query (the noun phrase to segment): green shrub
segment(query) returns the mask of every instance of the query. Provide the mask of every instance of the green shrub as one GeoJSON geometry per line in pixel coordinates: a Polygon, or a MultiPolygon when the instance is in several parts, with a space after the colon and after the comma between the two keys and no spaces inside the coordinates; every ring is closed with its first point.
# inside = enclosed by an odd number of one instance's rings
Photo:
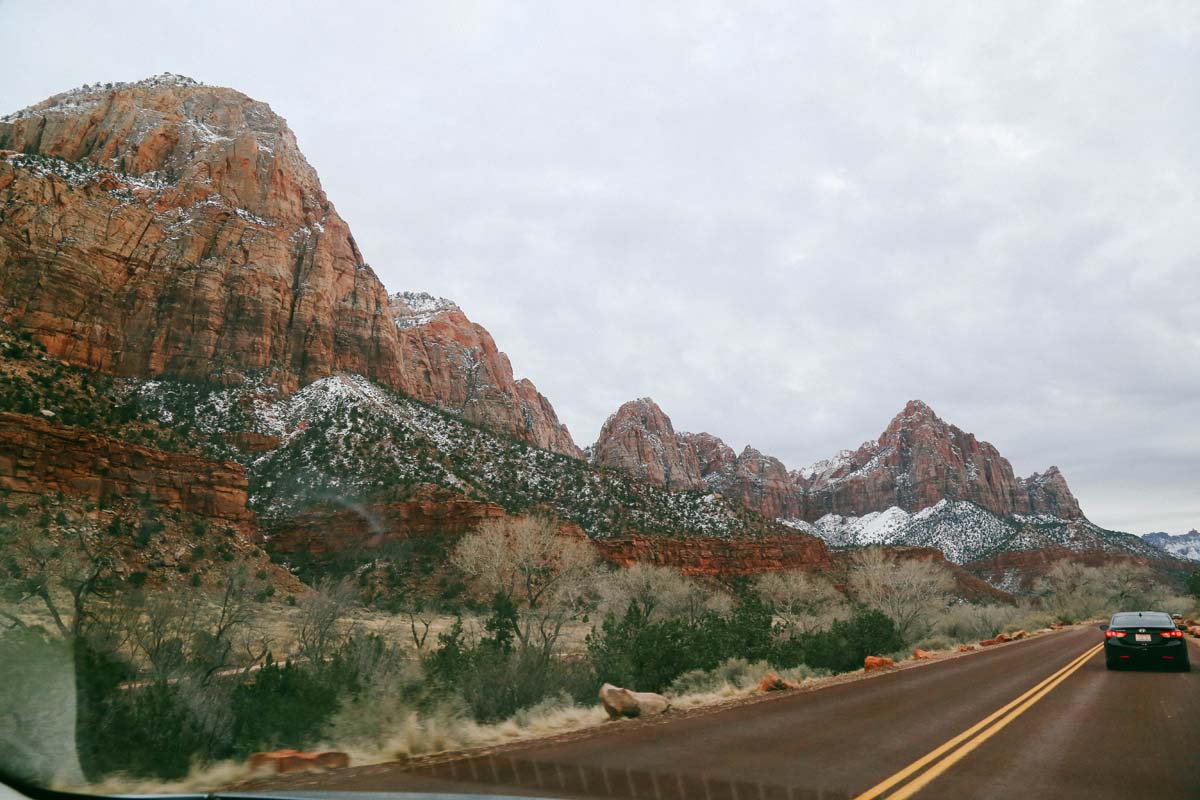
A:
{"type": "Polygon", "coordinates": [[[892,653],[904,647],[904,642],[891,619],[881,612],[873,609],[860,609],[848,620],[836,620],[829,630],[799,635],[778,644],[775,663],[785,666],[805,664],[810,667],[827,669],[833,672],[843,672],[861,668],[866,656],[892,653]]]}
{"type": "Polygon", "coordinates": [[[671,618],[649,623],[638,606],[632,602],[622,619],[608,614],[599,629],[588,636],[589,653],[599,681],[612,683],[644,691],[662,691],[680,676],[691,670],[711,670],[728,659],[767,660],[773,653],[773,617],[756,594],[745,594],[728,615],[707,612],[693,619],[671,618]]]}

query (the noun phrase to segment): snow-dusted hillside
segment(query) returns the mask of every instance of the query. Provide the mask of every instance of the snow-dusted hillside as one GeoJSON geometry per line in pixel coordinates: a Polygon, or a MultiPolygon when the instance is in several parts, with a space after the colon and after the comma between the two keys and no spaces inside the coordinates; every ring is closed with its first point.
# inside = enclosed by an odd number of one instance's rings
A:
{"type": "Polygon", "coordinates": [[[621,472],[594,468],[579,460],[531,447],[385,389],[358,375],[341,375],[318,380],[285,398],[261,381],[251,380],[231,388],[201,387],[195,384],[151,381],[131,385],[140,406],[168,426],[193,429],[215,454],[242,462],[249,475],[252,507],[266,523],[324,503],[405,501],[423,484],[437,485],[476,500],[495,502],[513,512],[548,506],[596,538],[627,532],[686,534],[728,537],[753,534],[777,527],[740,507],[708,492],[672,492],[637,481],[621,472]],[[261,436],[266,444],[249,455],[233,445],[248,431],[261,436]]]}
{"type": "Polygon", "coordinates": [[[1150,544],[1178,558],[1196,561],[1200,561],[1200,532],[1194,529],[1185,534],[1174,535],[1162,532],[1147,534],[1142,538],[1150,544]]]}
{"type": "Polygon", "coordinates": [[[896,507],[858,517],[846,517],[830,514],[812,523],[796,520],[784,520],[791,527],[816,534],[834,546],[896,545],[933,547],[941,550],[951,562],[964,564],[1004,552],[1033,550],[1048,547],[1061,547],[1075,551],[1100,550],[1158,559],[1163,554],[1137,536],[1103,529],[1087,520],[1065,520],[1046,515],[1019,515],[1000,517],[971,502],[942,500],[935,505],[914,513],[896,507]]]}

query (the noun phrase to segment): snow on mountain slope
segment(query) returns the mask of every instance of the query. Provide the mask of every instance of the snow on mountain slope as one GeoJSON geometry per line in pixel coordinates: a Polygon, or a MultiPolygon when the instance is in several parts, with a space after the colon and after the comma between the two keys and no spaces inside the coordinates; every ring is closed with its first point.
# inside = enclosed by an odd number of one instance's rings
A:
{"type": "Polygon", "coordinates": [[[1048,547],[1061,547],[1074,551],[1103,551],[1149,558],[1161,558],[1163,553],[1134,535],[1104,529],[1084,519],[1066,520],[1046,515],[1016,515],[1001,518],[970,501],[943,501],[913,514],[897,507],[856,517],[829,514],[812,523],[794,520],[784,521],[791,527],[818,535],[834,546],[901,545],[933,547],[941,550],[949,561],[964,564],[1004,552],[1035,550],[1048,547]]]}
{"type": "Polygon", "coordinates": [[[1200,532],[1194,529],[1185,534],[1174,535],[1163,532],[1159,532],[1147,534],[1143,537],[1144,541],[1176,557],[1194,561],[1200,561],[1200,532]]]}
{"type": "Polygon", "coordinates": [[[707,491],[673,492],[638,481],[620,471],[597,469],[578,459],[530,446],[393,392],[357,375],[337,375],[315,381],[286,397],[265,381],[249,379],[239,386],[224,388],[166,381],[130,382],[140,406],[168,425],[193,429],[215,455],[241,462],[248,472],[251,506],[267,524],[320,504],[372,503],[408,500],[423,485],[439,486],[470,499],[493,502],[514,513],[546,506],[583,528],[590,536],[603,538],[632,532],[731,537],[778,531],[779,526],[707,491]],[[246,453],[236,445],[248,430],[264,443],[246,453]]]}

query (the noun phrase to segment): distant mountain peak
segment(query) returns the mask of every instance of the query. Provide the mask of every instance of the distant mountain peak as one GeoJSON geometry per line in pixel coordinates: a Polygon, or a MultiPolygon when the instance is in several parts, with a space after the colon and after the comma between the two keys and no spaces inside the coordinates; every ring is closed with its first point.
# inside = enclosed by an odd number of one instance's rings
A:
{"type": "Polygon", "coordinates": [[[1174,556],[1200,562],[1200,532],[1194,528],[1187,533],[1174,535],[1164,532],[1157,532],[1145,534],[1143,538],[1146,542],[1174,556]]]}
{"type": "Polygon", "coordinates": [[[651,397],[642,397],[624,403],[607,419],[591,452],[591,461],[600,466],[621,469],[653,484],[677,490],[697,490],[704,487],[698,455],[688,436],[677,434],[669,418],[651,397]]]}
{"type": "Polygon", "coordinates": [[[693,455],[705,487],[736,499],[765,516],[814,520],[828,513],[857,517],[895,506],[912,514],[943,501],[970,501],[1002,517],[1018,514],[1051,516],[1062,519],[1080,519],[1084,517],[1060,470],[1053,466],[1028,478],[1016,477],[1009,462],[991,444],[939,418],[928,403],[911,399],[876,440],[864,442],[857,450],[843,450],[834,456],[790,472],[780,461],[748,445],[737,455],[715,435],[674,433],[666,416],[648,397],[624,404],[607,422],[593,451],[605,465],[626,468],[654,482],[664,475],[689,474],[693,455]],[[643,449],[625,434],[631,426],[654,442],[654,448],[643,449]],[[675,463],[666,466],[662,460],[669,456],[675,463]],[[626,441],[616,442],[618,432],[626,441]]]}

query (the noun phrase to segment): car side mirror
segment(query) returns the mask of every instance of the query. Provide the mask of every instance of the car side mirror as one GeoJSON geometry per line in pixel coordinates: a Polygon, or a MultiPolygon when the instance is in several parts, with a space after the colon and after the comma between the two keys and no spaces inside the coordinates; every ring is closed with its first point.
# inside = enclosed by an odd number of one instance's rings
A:
{"type": "Polygon", "coordinates": [[[1109,627],[1107,624],[1100,624],[1096,627],[1101,630],[1103,631],[1107,631],[1109,627]]]}

